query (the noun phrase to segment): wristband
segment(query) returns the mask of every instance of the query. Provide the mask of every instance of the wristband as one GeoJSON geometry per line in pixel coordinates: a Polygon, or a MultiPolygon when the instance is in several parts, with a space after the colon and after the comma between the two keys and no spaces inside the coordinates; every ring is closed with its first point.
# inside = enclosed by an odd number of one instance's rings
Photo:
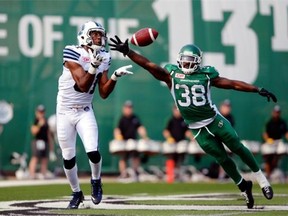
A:
{"type": "Polygon", "coordinates": [[[117,70],[115,71],[114,72],[111,76],[111,79],[115,81],[120,77],[121,77],[121,75],[117,75],[117,70]]]}
{"type": "Polygon", "coordinates": [[[114,72],[111,76],[111,78],[113,81],[117,81],[118,78],[115,74],[114,72]]]}
{"type": "Polygon", "coordinates": [[[91,64],[88,70],[88,73],[92,74],[90,75],[95,75],[96,73],[96,67],[93,66],[93,64],[91,64]]]}

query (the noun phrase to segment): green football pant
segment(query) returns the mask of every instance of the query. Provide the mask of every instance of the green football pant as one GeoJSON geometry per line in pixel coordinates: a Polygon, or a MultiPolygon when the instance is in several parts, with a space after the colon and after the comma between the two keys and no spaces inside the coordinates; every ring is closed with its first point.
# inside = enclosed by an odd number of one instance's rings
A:
{"type": "Polygon", "coordinates": [[[239,137],[234,129],[231,125],[229,121],[220,115],[217,115],[214,121],[208,125],[199,129],[191,129],[198,143],[203,150],[208,154],[214,157],[218,163],[222,166],[225,171],[233,180],[236,184],[240,183],[242,178],[238,169],[234,161],[230,158],[225,149],[224,146],[225,145],[235,154],[239,156],[244,163],[254,172],[256,172],[260,169],[255,158],[249,149],[244,146],[240,141],[239,137]]]}

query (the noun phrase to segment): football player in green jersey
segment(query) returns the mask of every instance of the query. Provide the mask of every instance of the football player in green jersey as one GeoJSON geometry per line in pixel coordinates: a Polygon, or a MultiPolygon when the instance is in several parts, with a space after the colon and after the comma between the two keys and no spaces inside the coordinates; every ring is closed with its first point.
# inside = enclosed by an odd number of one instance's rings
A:
{"type": "Polygon", "coordinates": [[[203,150],[208,154],[214,157],[239,188],[245,198],[248,209],[254,207],[254,199],[252,193],[252,181],[245,180],[240,174],[234,161],[228,155],[224,147],[225,144],[234,154],[239,156],[242,160],[253,172],[255,178],[259,184],[266,199],[272,199],[273,195],[273,191],[271,186],[266,177],[265,177],[253,155],[241,142],[236,132],[227,119],[224,118],[218,111],[215,105],[212,103],[210,90],[211,86],[226,89],[231,89],[241,91],[258,93],[269,100],[277,101],[275,95],[263,88],[259,88],[253,85],[241,81],[228,79],[220,76],[216,69],[211,66],[201,66],[202,56],[202,52],[197,46],[190,44],[184,46],[180,51],[177,60],[178,65],[168,64],[163,68],[152,62],[143,56],[130,49],[128,43],[128,38],[124,43],[116,36],[110,39],[112,43],[109,44],[112,50],[118,51],[129,57],[134,62],[145,69],[157,79],[166,83],[179,110],[186,123],[193,133],[195,138],[203,150]]]}

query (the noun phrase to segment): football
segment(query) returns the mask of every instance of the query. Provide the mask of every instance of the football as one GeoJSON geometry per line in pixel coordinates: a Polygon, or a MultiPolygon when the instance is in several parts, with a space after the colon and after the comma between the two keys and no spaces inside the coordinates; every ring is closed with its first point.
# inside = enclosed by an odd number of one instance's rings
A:
{"type": "Polygon", "coordinates": [[[142,28],[133,34],[130,40],[130,43],[136,46],[140,46],[140,47],[149,45],[149,44],[153,43],[156,39],[158,35],[158,33],[155,29],[151,28],[142,28]]]}

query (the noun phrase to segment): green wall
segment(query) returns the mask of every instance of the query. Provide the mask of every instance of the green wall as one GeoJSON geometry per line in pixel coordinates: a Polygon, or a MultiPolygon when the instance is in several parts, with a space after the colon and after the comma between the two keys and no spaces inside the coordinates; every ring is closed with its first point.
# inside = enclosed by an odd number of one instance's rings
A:
{"type": "MultiPolygon", "coordinates": [[[[46,104],[48,116],[55,113],[57,86],[57,80],[62,71],[62,51],[65,45],[77,43],[76,36],[79,26],[85,21],[93,18],[105,25],[109,38],[116,34],[123,39],[129,38],[137,30],[144,27],[151,27],[160,31],[156,42],[147,47],[134,48],[157,63],[176,62],[177,53],[182,46],[188,43],[196,43],[204,52],[204,64],[214,65],[219,71],[221,76],[245,81],[268,89],[277,95],[280,104],[283,108],[283,116],[288,120],[287,102],[288,60],[288,2],[283,0],[268,1],[264,0],[168,0],[137,0],[109,0],[105,1],[73,0],[46,1],[26,0],[0,0],[0,99],[14,104],[14,119],[4,126],[4,130],[0,137],[0,165],[2,170],[13,170],[17,167],[10,164],[10,155],[13,151],[30,153],[30,126],[33,121],[35,106],[40,103],[46,104]]],[[[103,156],[103,172],[117,171],[117,158],[109,154],[108,143],[112,139],[113,129],[120,115],[122,103],[128,98],[135,103],[135,110],[148,130],[149,136],[156,140],[162,140],[162,130],[170,114],[172,99],[168,90],[137,65],[133,64],[134,75],[121,78],[115,90],[107,100],[102,100],[96,92],[94,100],[95,112],[100,129],[100,145],[103,156]]],[[[242,139],[260,140],[264,123],[268,118],[273,105],[257,94],[248,94],[239,92],[215,89],[212,96],[217,105],[224,99],[229,98],[233,105],[233,112],[236,119],[236,129],[242,139]]],[[[77,142],[79,169],[83,171],[89,170],[88,162],[81,143],[77,142]]],[[[110,72],[119,67],[131,63],[128,59],[112,51],[113,59],[110,72]]],[[[150,161],[158,163],[162,158],[157,157],[150,161]]]]}

